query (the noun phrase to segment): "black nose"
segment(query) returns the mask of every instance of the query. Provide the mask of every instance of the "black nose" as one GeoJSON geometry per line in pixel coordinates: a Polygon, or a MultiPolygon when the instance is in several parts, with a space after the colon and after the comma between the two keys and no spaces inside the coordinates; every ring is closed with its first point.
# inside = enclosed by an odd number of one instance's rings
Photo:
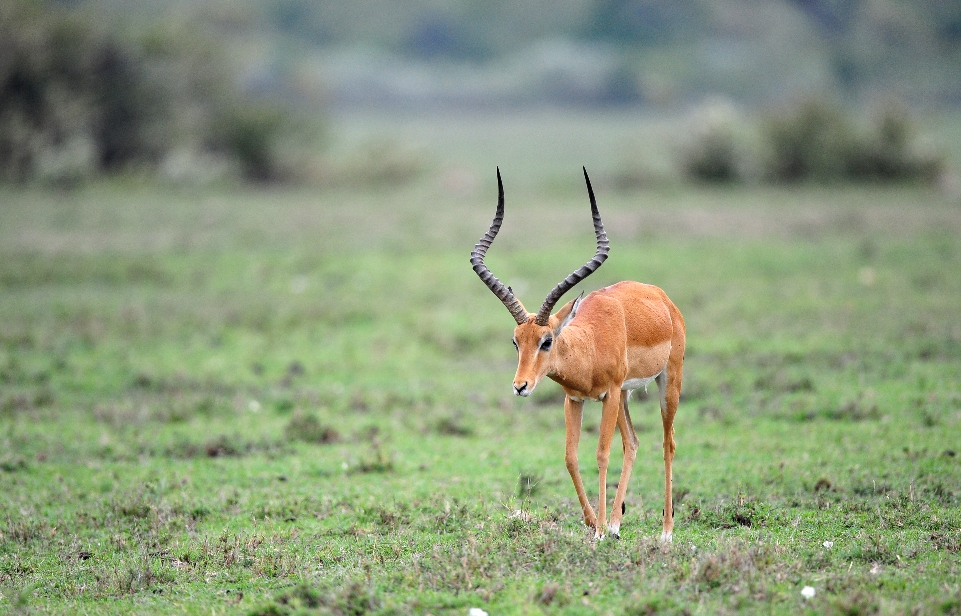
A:
{"type": "Polygon", "coordinates": [[[522,394],[527,388],[528,384],[529,383],[525,382],[520,385],[521,386],[514,385],[515,392],[516,396],[522,394]]]}

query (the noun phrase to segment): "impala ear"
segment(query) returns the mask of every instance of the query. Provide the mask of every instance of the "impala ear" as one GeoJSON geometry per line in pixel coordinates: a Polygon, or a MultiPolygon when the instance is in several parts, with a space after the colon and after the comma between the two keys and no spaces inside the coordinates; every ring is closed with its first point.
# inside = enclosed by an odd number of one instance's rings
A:
{"type": "Polygon", "coordinates": [[[559,335],[563,329],[576,316],[580,303],[584,296],[583,291],[578,297],[564,305],[554,316],[559,320],[558,324],[553,331],[555,337],[559,335]]]}

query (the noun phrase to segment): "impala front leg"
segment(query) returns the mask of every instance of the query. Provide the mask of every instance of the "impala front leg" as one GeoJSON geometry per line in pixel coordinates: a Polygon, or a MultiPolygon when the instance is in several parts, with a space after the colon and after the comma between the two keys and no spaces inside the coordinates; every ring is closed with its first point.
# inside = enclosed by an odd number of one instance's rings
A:
{"type": "Polygon", "coordinates": [[[606,490],[607,472],[609,464],[610,452],[613,436],[621,409],[620,389],[614,389],[607,393],[603,400],[602,414],[599,441],[597,451],[597,461],[599,473],[599,492],[598,507],[599,517],[595,535],[595,539],[603,539],[606,522],[606,490]]]}
{"type": "Polygon", "coordinates": [[[579,470],[578,457],[578,450],[579,440],[582,423],[583,401],[574,401],[568,396],[565,401],[566,451],[565,457],[566,465],[572,479],[582,509],[585,525],[598,529],[595,513],[588,500],[579,470]]]}

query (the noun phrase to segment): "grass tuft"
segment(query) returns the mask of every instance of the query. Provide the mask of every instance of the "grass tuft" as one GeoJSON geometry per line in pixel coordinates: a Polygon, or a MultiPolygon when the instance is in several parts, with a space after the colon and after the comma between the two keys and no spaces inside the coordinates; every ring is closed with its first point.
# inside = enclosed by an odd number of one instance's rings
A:
{"type": "Polygon", "coordinates": [[[338,442],[342,439],[340,433],[332,427],[323,425],[314,414],[296,414],[289,421],[284,429],[285,438],[289,441],[296,440],[314,444],[329,444],[338,442]]]}
{"type": "Polygon", "coordinates": [[[362,616],[366,614],[387,613],[382,610],[383,604],[372,588],[366,583],[355,580],[338,589],[328,590],[319,590],[303,582],[292,588],[281,593],[271,602],[250,612],[249,616],[287,616],[297,614],[312,613],[329,614],[333,616],[362,616]]]}

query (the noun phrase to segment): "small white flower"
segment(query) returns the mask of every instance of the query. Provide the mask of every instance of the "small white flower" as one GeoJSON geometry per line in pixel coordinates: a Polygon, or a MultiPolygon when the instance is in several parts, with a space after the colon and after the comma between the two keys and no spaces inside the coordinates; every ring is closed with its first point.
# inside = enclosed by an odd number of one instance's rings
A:
{"type": "Polygon", "coordinates": [[[824,541],[823,544],[824,547],[828,549],[832,548],[834,544],[834,542],[832,541],[824,541]]]}
{"type": "Polygon", "coordinates": [[[256,413],[261,410],[261,404],[256,400],[250,400],[248,405],[248,409],[252,412],[256,413]]]}
{"type": "Polygon", "coordinates": [[[480,608],[470,608],[469,612],[469,616],[488,616],[488,613],[484,610],[480,608]]]}
{"type": "Polygon", "coordinates": [[[801,595],[806,599],[810,599],[814,597],[816,593],[814,587],[810,586],[804,586],[801,591],[801,595]]]}
{"type": "MultiPolygon", "coordinates": [[[[518,519],[524,522],[530,522],[534,520],[534,516],[530,513],[524,510],[518,509],[513,512],[508,518],[514,519],[518,519]]],[[[476,607],[472,609],[477,609],[476,607]]]]}

